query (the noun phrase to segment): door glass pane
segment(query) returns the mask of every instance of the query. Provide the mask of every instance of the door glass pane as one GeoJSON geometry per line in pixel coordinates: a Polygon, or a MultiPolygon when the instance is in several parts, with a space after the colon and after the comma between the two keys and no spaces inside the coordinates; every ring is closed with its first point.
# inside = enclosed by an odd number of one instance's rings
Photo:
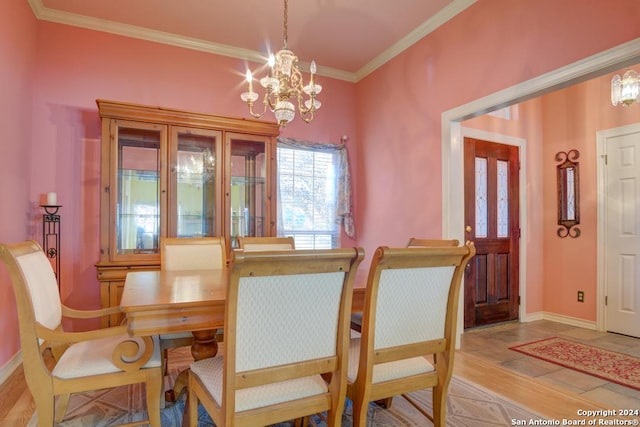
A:
{"type": "Polygon", "coordinates": [[[215,151],[216,141],[214,136],[178,133],[177,172],[176,198],[177,202],[177,228],[176,233],[178,237],[210,237],[215,235],[214,225],[215,213],[215,185],[216,155],[215,151]]]}
{"type": "Polygon", "coordinates": [[[488,190],[487,179],[487,159],[476,157],[475,160],[475,195],[476,203],[475,216],[476,220],[475,229],[475,237],[487,237],[488,231],[488,212],[487,207],[488,199],[487,188],[488,190]]]}
{"type": "Polygon", "coordinates": [[[158,239],[160,228],[159,204],[160,196],[159,184],[160,146],[160,131],[130,128],[118,128],[118,151],[116,225],[117,234],[116,241],[116,254],[148,253],[158,253],[158,239]]]}
{"type": "Polygon", "coordinates": [[[232,249],[237,247],[237,236],[265,236],[264,222],[266,211],[266,150],[265,142],[236,139],[231,139],[231,174],[230,191],[231,227],[230,232],[232,249]]]}
{"type": "Polygon", "coordinates": [[[508,161],[498,160],[497,163],[497,237],[508,237],[509,221],[508,177],[508,161]]]}

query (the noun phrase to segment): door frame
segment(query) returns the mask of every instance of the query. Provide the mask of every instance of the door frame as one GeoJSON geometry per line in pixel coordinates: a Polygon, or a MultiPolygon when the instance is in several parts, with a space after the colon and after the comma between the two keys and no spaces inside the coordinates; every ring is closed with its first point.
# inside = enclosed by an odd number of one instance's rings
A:
{"type": "Polygon", "coordinates": [[[604,130],[596,132],[596,147],[597,195],[597,263],[596,314],[596,330],[601,331],[607,331],[605,297],[607,292],[606,285],[606,229],[605,225],[606,219],[606,202],[607,188],[605,184],[606,176],[606,169],[604,165],[605,146],[607,139],[627,134],[640,132],[640,123],[637,123],[604,130]]]}
{"type": "MultiPolygon", "coordinates": [[[[526,288],[526,245],[522,242],[527,240],[526,239],[528,229],[527,224],[527,194],[526,190],[527,164],[527,158],[526,139],[470,128],[460,127],[460,135],[462,142],[464,155],[464,138],[467,137],[505,145],[516,146],[519,148],[518,158],[520,163],[519,174],[519,223],[521,234],[518,244],[519,248],[519,271],[518,284],[519,288],[520,304],[518,308],[518,315],[519,321],[526,321],[526,301],[527,297],[526,288]]],[[[462,299],[461,304],[465,303],[464,286],[461,289],[462,299]]],[[[464,325],[464,309],[462,315],[461,324],[464,325]]],[[[464,219],[464,195],[463,197],[463,221],[464,219]]],[[[464,167],[462,177],[464,184],[464,167]]]]}
{"type": "MultiPolygon", "coordinates": [[[[500,91],[443,112],[441,116],[442,212],[442,228],[443,238],[464,241],[464,199],[463,144],[461,121],[534,98],[608,73],[640,62],[640,37],[625,43],[533,78],[500,91]]],[[[456,346],[460,346],[460,336],[463,332],[463,311],[464,293],[461,291],[458,318],[456,346]]],[[[526,268],[526,261],[521,264],[521,268],[526,268]]],[[[520,192],[526,194],[526,186],[520,192]]],[[[521,305],[526,312],[526,304],[521,305]]]]}

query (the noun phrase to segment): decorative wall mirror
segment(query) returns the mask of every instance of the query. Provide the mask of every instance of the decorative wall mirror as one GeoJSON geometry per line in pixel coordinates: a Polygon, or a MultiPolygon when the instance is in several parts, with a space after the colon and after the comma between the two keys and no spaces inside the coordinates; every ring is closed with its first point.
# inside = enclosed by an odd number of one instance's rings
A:
{"type": "Polygon", "coordinates": [[[567,152],[558,152],[555,156],[555,160],[560,163],[557,167],[557,183],[558,205],[558,225],[562,226],[557,229],[558,236],[562,238],[569,236],[575,238],[580,236],[580,229],[576,226],[580,223],[579,206],[579,166],[576,160],[580,157],[578,150],[573,149],[567,152]]]}

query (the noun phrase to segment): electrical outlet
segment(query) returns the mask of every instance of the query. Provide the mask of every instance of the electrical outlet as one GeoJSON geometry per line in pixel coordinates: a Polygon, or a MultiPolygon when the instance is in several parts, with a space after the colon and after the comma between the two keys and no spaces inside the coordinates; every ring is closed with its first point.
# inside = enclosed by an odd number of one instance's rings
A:
{"type": "Polygon", "coordinates": [[[577,301],[580,302],[584,302],[584,291],[578,291],[577,297],[577,301]]]}

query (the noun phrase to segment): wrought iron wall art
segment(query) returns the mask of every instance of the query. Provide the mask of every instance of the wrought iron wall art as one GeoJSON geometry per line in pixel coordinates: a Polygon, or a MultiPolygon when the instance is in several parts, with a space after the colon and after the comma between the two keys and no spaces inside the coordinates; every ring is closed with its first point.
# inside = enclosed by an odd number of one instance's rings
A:
{"type": "Polygon", "coordinates": [[[55,261],[55,273],[58,284],[58,288],[60,289],[60,256],[59,252],[60,246],[60,215],[58,214],[58,210],[62,205],[48,205],[40,205],[44,208],[45,212],[43,216],[43,249],[47,256],[55,261]]]}
{"type": "Polygon", "coordinates": [[[579,163],[576,161],[579,157],[579,150],[572,149],[567,152],[557,152],[554,159],[558,162],[562,162],[557,166],[557,183],[558,205],[558,224],[557,235],[562,238],[569,236],[573,238],[580,237],[581,231],[577,226],[580,222],[579,185],[579,163]]]}

